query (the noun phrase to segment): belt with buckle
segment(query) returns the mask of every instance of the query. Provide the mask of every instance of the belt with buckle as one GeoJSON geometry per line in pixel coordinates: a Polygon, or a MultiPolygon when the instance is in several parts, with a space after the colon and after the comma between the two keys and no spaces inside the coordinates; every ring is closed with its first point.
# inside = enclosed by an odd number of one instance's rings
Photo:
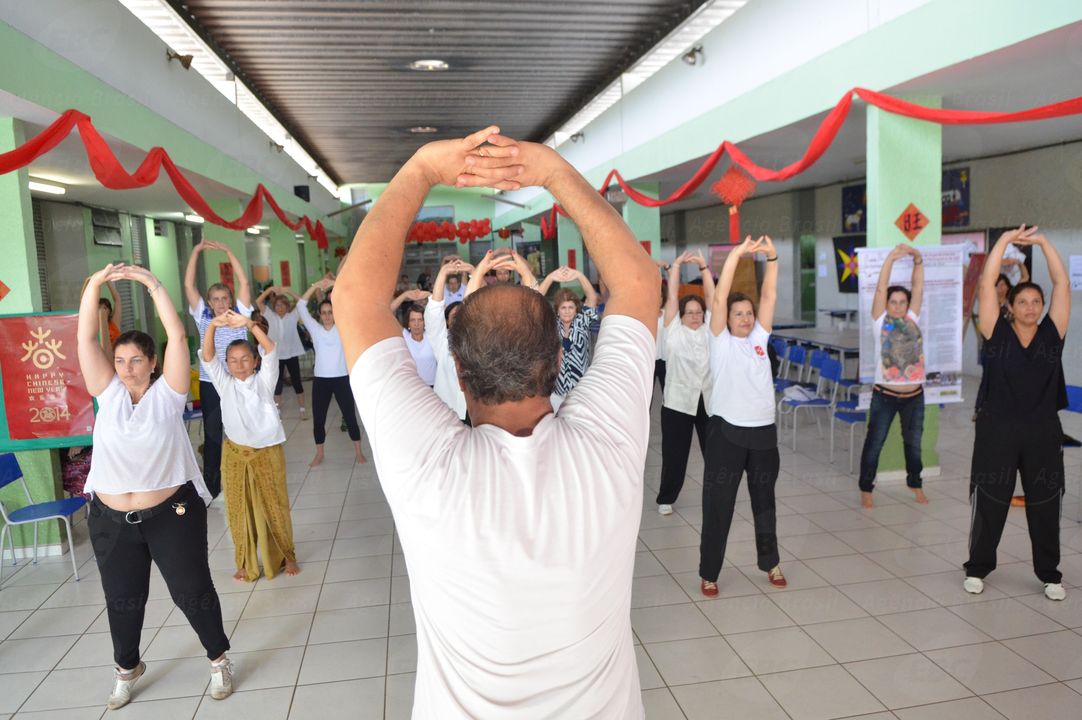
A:
{"type": "Polygon", "coordinates": [[[168,510],[173,510],[179,514],[174,507],[175,501],[186,490],[187,485],[180,487],[174,495],[161,503],[153,507],[129,511],[116,510],[105,505],[95,496],[94,502],[105,516],[114,522],[135,525],[140,523],[168,510]]]}

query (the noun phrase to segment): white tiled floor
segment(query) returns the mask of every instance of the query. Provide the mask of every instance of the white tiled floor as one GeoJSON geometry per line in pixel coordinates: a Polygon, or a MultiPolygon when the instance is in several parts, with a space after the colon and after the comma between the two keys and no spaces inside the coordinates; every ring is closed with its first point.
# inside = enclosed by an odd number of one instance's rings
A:
{"type": "MultiPolygon", "coordinates": [[[[717,600],[701,598],[697,577],[702,459],[693,447],[686,488],[669,518],[653,510],[661,456],[656,401],[631,612],[644,701],[649,719],[816,720],[830,718],[944,720],[1082,717],[1082,587],[1082,526],[1075,522],[1082,451],[1067,450],[1068,491],[1062,537],[1067,602],[1047,602],[1031,571],[1024,513],[1012,509],[1000,552],[1000,565],[981,596],[966,595],[960,587],[968,527],[967,476],[973,437],[969,407],[948,407],[941,414],[941,476],[925,482],[931,505],[916,506],[904,486],[884,483],[877,492],[877,509],[860,510],[855,478],[845,473],[845,449],[829,464],[825,443],[808,424],[795,454],[785,446],[777,491],[782,564],[791,586],[774,590],[755,566],[754,537],[747,494],[741,493],[717,600]]],[[[206,698],[207,665],[194,634],[171,602],[159,575],[154,576],[142,643],[149,670],[130,706],[114,714],[119,718],[407,718],[410,711],[416,652],[406,570],[390,516],[371,465],[354,466],[348,440],[331,415],[326,465],[310,472],[311,430],[286,403],[288,477],[301,576],[247,584],[231,580],[233,553],[219,502],[211,506],[211,560],[237,667],[237,694],[222,704],[206,698]]],[[[111,647],[96,569],[81,520],[76,530],[81,582],[72,583],[67,556],[6,569],[0,609],[0,718],[102,718],[111,675],[111,647]]],[[[1081,435],[1082,423],[1065,416],[1070,433],[1081,435]]]]}

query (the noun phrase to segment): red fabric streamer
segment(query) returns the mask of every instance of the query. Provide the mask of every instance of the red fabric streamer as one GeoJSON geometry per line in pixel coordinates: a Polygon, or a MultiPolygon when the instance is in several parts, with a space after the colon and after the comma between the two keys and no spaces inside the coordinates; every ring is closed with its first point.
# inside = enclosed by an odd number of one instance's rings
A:
{"type": "Polygon", "coordinates": [[[263,184],[259,184],[241,216],[231,221],[224,219],[214,211],[161,147],[152,147],[134,173],[129,174],[120,163],[106,142],[94,127],[90,117],[71,108],[35,137],[9,152],[0,154],[0,175],[29,165],[37,158],[49,152],[65,139],[73,129],[77,129],[86,151],[89,164],[97,180],[105,187],[117,190],[135,189],[153,184],[158,178],[160,170],[164,169],[177,192],[193,211],[210,223],[235,230],[243,230],[259,222],[263,214],[263,202],[267,203],[278,218],[294,232],[302,227],[321,249],[327,249],[328,244],[325,229],[320,221],[313,222],[305,215],[296,222],[291,222],[263,184]]]}
{"type": "MultiPolygon", "coordinates": [[[[1082,96],[1063,101],[1015,112],[994,112],[929,108],[866,89],[857,87],[847,92],[823,120],[800,159],[778,170],[768,168],[758,165],[733,143],[724,140],[708,157],[692,177],[667,197],[662,199],[652,198],[637,191],[626,182],[615,168],[610,171],[599,191],[603,195],[614,180],[631,200],[646,207],[660,207],[685,199],[699,187],[713,171],[723,156],[727,154],[734,165],[739,167],[758,182],[781,182],[801,173],[816,163],[831,145],[850,112],[853,94],[865,102],[887,112],[934,123],[953,125],[973,124],[977,125],[1037,121],[1082,114],[1082,96]]],[[[555,235],[557,215],[568,215],[559,205],[553,205],[547,216],[540,219],[543,238],[550,239],[555,235]]]]}

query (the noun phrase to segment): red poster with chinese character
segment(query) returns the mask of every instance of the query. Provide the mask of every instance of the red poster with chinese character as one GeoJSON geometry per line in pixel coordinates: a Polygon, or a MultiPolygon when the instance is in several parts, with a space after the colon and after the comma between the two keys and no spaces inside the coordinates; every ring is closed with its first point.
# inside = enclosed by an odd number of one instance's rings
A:
{"type": "Polygon", "coordinates": [[[89,435],[93,430],[94,414],[92,399],[81,376],[77,354],[77,331],[78,317],[75,313],[0,317],[0,371],[3,383],[3,397],[10,440],[27,440],[89,435]]]}
{"type": "Polygon", "coordinates": [[[289,287],[292,285],[291,280],[291,270],[289,261],[285,260],[280,260],[280,267],[281,285],[284,287],[289,287]]]}

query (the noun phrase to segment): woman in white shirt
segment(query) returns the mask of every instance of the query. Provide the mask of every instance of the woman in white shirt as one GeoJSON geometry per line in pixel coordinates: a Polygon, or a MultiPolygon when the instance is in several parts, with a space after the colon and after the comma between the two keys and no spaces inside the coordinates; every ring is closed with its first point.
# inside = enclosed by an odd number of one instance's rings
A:
{"type": "Polygon", "coordinates": [[[669,270],[668,293],[663,315],[665,332],[663,347],[668,377],[663,389],[664,401],[661,411],[662,461],[660,487],[656,500],[660,515],[670,515],[684,483],[693,430],[698,436],[700,449],[705,457],[708,415],[704,400],[709,394],[711,382],[710,371],[710,339],[706,309],[712,305],[714,296],[713,277],[703,256],[684,253],[673,262],[669,270]],[[700,270],[705,298],[691,294],[679,299],[680,266],[686,262],[694,262],[700,270]]]}
{"type": "Polygon", "coordinates": [[[708,597],[717,597],[719,577],[741,477],[746,473],[754,522],[758,567],[768,574],[768,581],[775,587],[786,587],[786,581],[780,569],[777,545],[775,487],[780,468],[775,419],[775,397],[768,347],[776,301],[778,271],[776,250],[768,236],[753,242],[749,236],[741,245],[732,249],[725,261],[714,298],[709,326],[711,334],[710,363],[712,378],[707,451],[704,456],[703,517],[700,553],[701,592],[708,597]],[[760,251],[766,254],[766,267],[760,292],[758,317],[752,300],[741,292],[730,293],[738,263],[760,251]]]}
{"type": "Polygon", "coordinates": [[[252,582],[258,579],[260,558],[267,578],[272,578],[281,570],[290,577],[300,572],[295,555],[286,478],[284,444],[286,438],[273,396],[278,370],[277,347],[263,330],[250,319],[231,311],[214,318],[207,329],[199,356],[221,399],[226,440],[223,447],[222,476],[228,522],[235,549],[236,570],[234,579],[252,582]],[[216,355],[214,339],[217,330],[225,327],[244,328],[252,333],[263,350],[262,362],[249,340],[234,340],[227,347],[224,364],[216,355]]]}
{"type": "Polygon", "coordinates": [[[325,429],[327,413],[332,397],[336,400],[355,450],[356,463],[365,463],[366,459],[362,451],[361,434],[355,407],[355,401],[349,385],[348,371],[338,329],[335,324],[333,306],[330,299],[321,300],[318,307],[319,321],[313,318],[307,308],[307,302],[316,290],[327,291],[334,285],[333,278],[324,278],[313,284],[297,302],[300,318],[311,336],[315,350],[313,386],[313,429],[316,451],[311,467],[319,466],[324,460],[325,429]]]}
{"type": "Polygon", "coordinates": [[[111,264],[92,276],[84,289],[79,310],[78,352],[81,374],[98,407],[93,436],[94,454],[84,491],[93,495],[89,510],[88,528],[103,587],[116,664],[114,686],[107,705],[113,710],[129,703],[133,686],[147,667],[140,659],[140,640],[149,588],[151,561],[157,565],[173,599],[197,633],[211,663],[211,695],[218,700],[232,693],[232,667],[225,654],[230,645],[223,626],[221,607],[208,566],[207,509],[211,496],[202,478],[182,419],[190,383],[189,354],[184,327],[167,292],[153,274],[142,268],[111,264]],[[154,339],[138,330],[119,335],[109,358],[98,343],[97,307],[102,284],[117,280],[132,280],[146,285],[168,337],[160,375],[154,339]]]}
{"type": "Polygon", "coordinates": [[[437,357],[426,333],[424,308],[418,302],[429,297],[430,292],[422,290],[413,290],[400,294],[391,304],[391,312],[397,312],[399,307],[407,300],[412,302],[406,311],[405,324],[402,334],[420,377],[430,387],[434,387],[437,367],[437,357]]]}
{"type": "Polygon", "coordinates": [[[459,277],[459,273],[470,273],[474,271],[473,267],[456,256],[444,263],[434,281],[431,296],[424,310],[424,317],[426,334],[433,348],[437,363],[433,390],[458,416],[460,420],[466,421],[466,406],[465,397],[460,384],[454,359],[450,351],[449,332],[454,323],[455,317],[461,306],[464,295],[460,292],[457,300],[452,300],[449,285],[450,278],[459,277]]]}
{"type": "Polygon", "coordinates": [[[303,421],[307,416],[304,388],[302,383],[299,359],[306,353],[297,327],[300,322],[298,308],[290,304],[289,295],[297,296],[291,289],[283,286],[273,286],[264,290],[256,299],[256,305],[267,321],[268,327],[267,335],[277,348],[279,361],[278,377],[274,390],[274,401],[280,408],[284,381],[284,373],[288,371],[292,387],[297,397],[300,417],[303,421]],[[271,303],[272,311],[268,312],[265,301],[270,294],[274,296],[271,303]]]}

